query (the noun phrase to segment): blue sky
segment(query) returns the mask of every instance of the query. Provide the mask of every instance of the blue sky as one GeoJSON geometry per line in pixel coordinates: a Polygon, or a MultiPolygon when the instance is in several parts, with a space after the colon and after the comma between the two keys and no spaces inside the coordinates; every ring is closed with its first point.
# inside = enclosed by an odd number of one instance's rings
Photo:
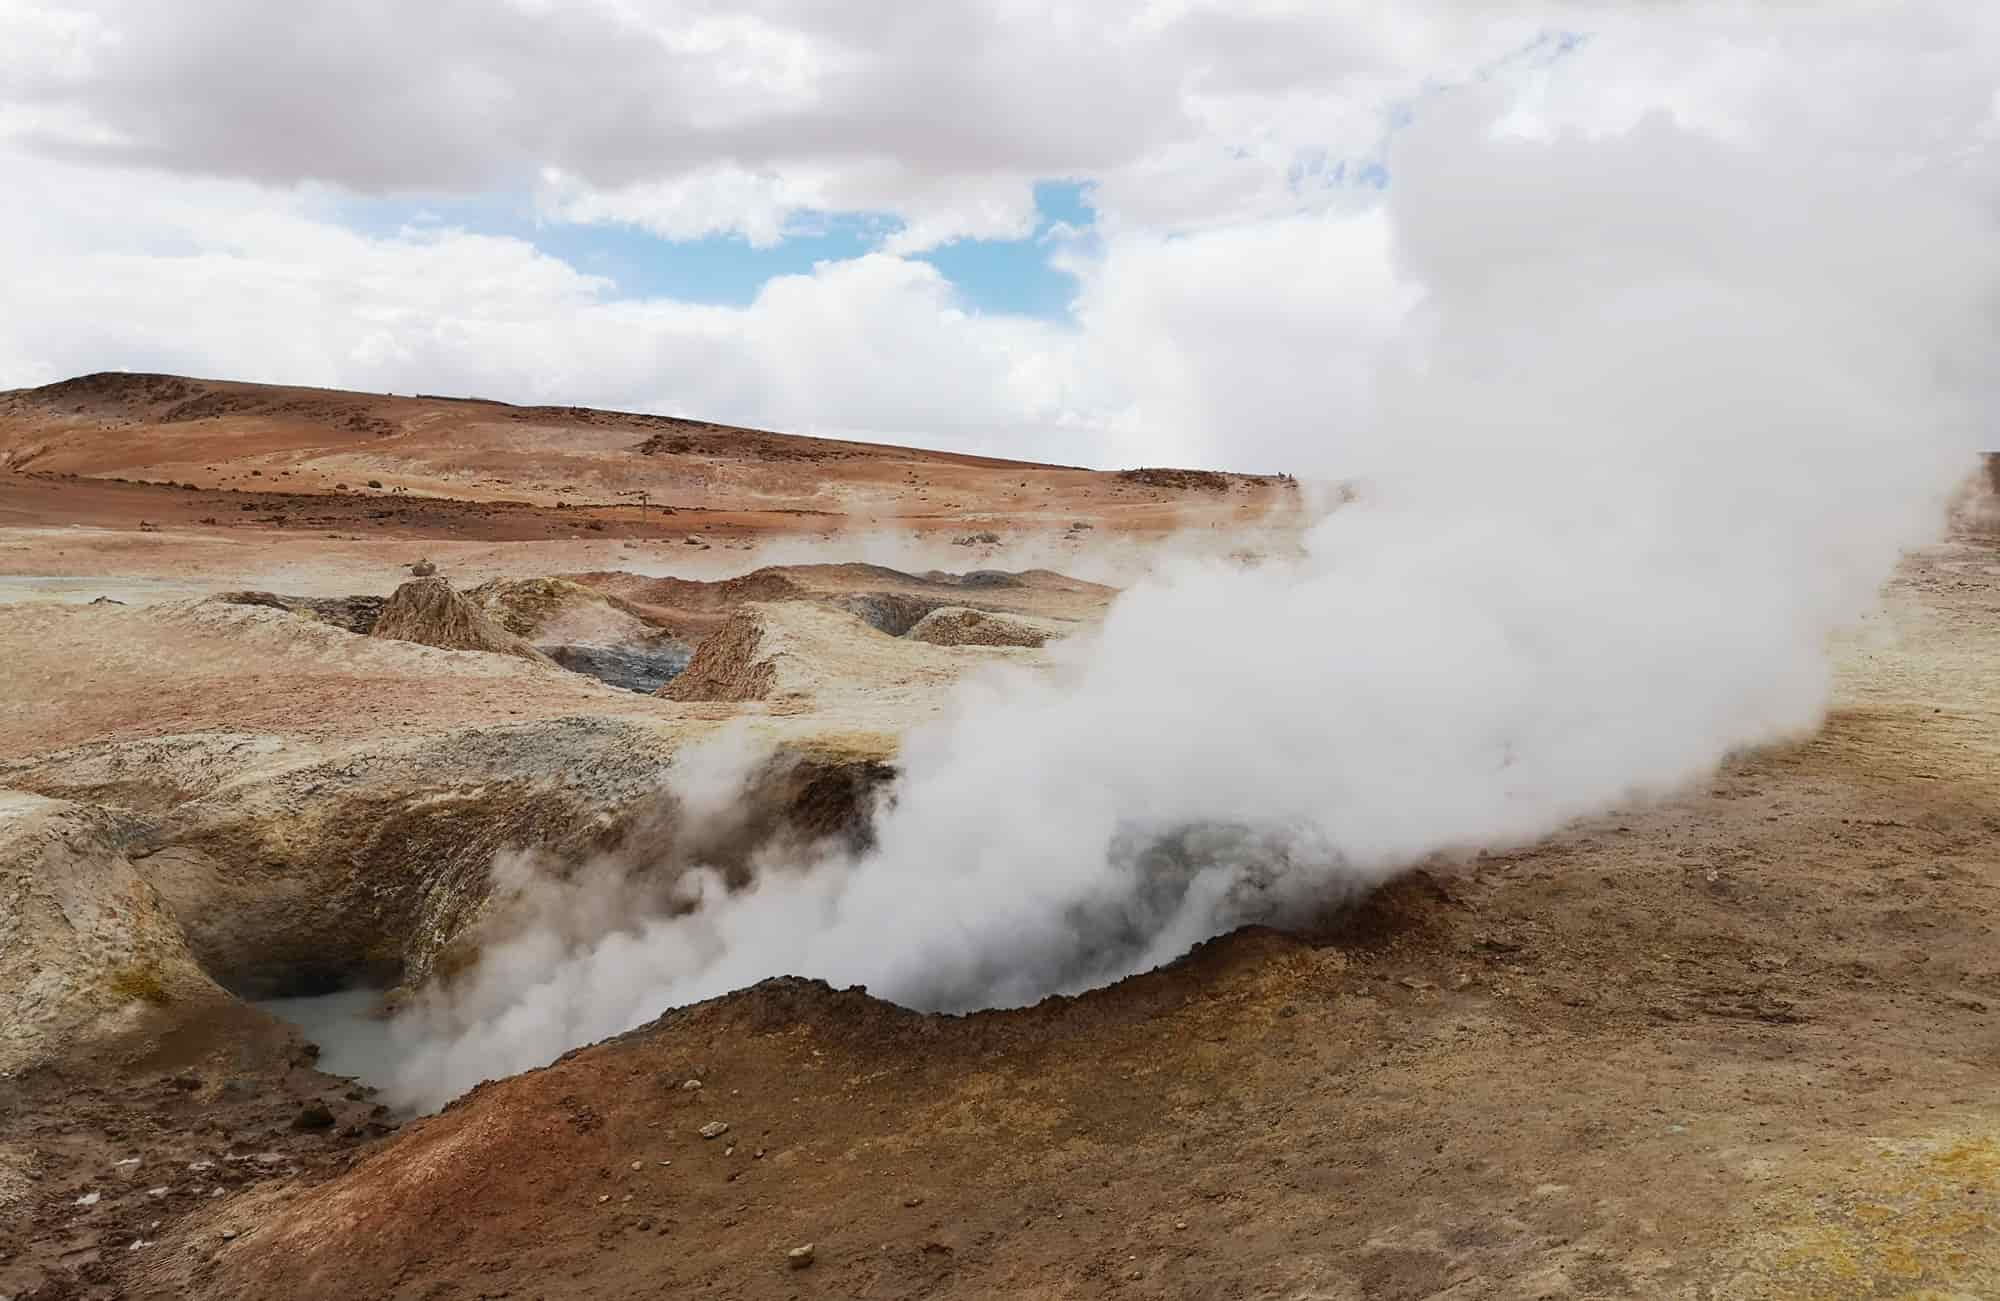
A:
{"type": "MultiPolygon", "coordinates": [[[[735,234],[675,242],[630,225],[554,223],[537,219],[532,198],[524,194],[473,199],[392,198],[339,200],[330,213],[340,224],[361,233],[387,237],[406,227],[437,224],[481,234],[519,238],[584,272],[610,279],[619,298],[667,297],[695,303],[736,306],[747,305],[770,278],[809,272],[816,262],[861,257],[901,227],[893,215],[863,213],[813,214],[796,223],[802,231],[762,249],[735,234]]],[[[1060,226],[1087,235],[1096,220],[1083,182],[1048,180],[1034,187],[1039,216],[1033,236],[1022,240],[958,240],[914,257],[932,263],[952,282],[969,311],[1056,320],[1066,318],[1076,286],[1074,278],[1050,264],[1056,246],[1049,236],[1060,226]]]]}

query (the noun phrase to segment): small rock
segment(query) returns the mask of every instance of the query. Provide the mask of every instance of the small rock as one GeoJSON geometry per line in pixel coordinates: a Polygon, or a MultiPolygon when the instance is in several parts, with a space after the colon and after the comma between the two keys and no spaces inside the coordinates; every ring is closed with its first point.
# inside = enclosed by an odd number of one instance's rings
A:
{"type": "Polygon", "coordinates": [[[74,1204],[78,1206],[94,1206],[101,1200],[100,1192],[93,1191],[77,1197],[74,1204]]]}
{"type": "Polygon", "coordinates": [[[702,1088],[703,1084],[700,1079],[690,1078],[680,1087],[684,1091],[694,1091],[702,1088]]]}
{"type": "Polygon", "coordinates": [[[1469,987],[1474,983],[1474,979],[1470,974],[1462,972],[1453,977],[1452,986],[1453,990],[1463,990],[1469,987]]]}
{"type": "Polygon", "coordinates": [[[718,1121],[712,1121],[701,1126],[698,1132],[703,1139],[713,1139],[725,1134],[730,1127],[726,1122],[718,1121]]]}
{"type": "Polygon", "coordinates": [[[1420,991],[1430,990],[1437,987],[1431,982],[1413,977],[1402,977],[1398,983],[1410,989],[1420,991]]]}
{"type": "Polygon", "coordinates": [[[635,1160],[630,1163],[629,1169],[634,1172],[640,1172],[643,1168],[643,1161],[635,1160]]]}
{"type": "Polygon", "coordinates": [[[410,569],[413,576],[419,578],[433,576],[437,573],[437,568],[433,562],[427,558],[423,558],[411,565],[410,569]]]}
{"type": "Polygon", "coordinates": [[[921,1206],[924,1200],[921,1196],[913,1196],[915,1195],[904,1198],[903,1203],[904,1208],[915,1208],[921,1206]]]}
{"type": "Polygon", "coordinates": [[[603,1194],[598,1197],[597,1201],[600,1205],[610,1202],[610,1194],[603,1194]]]}
{"type": "Polygon", "coordinates": [[[141,1158],[130,1158],[122,1159],[116,1162],[115,1166],[120,1168],[139,1165],[141,1158]]]}
{"type": "Polygon", "coordinates": [[[725,1156],[732,1156],[735,1149],[733,1144],[725,1148],[725,1156]]]}
{"type": "Polygon", "coordinates": [[[786,1254],[789,1267],[795,1269],[801,1269],[811,1265],[814,1260],[814,1244],[808,1243],[789,1250],[786,1254]]]}
{"type": "Polygon", "coordinates": [[[155,1198],[163,1198],[169,1193],[170,1189],[167,1185],[147,1189],[147,1196],[155,1198]]]}
{"type": "Polygon", "coordinates": [[[225,1229],[221,1231],[220,1236],[223,1241],[233,1241],[239,1236],[238,1231],[231,1229],[225,1229]]]}
{"type": "Polygon", "coordinates": [[[1178,1231],[1185,1231],[1188,1227],[1187,1221],[1175,1221],[1174,1228],[1178,1231]]]}
{"type": "Polygon", "coordinates": [[[192,1092],[200,1088],[202,1083],[200,1076],[192,1071],[185,1071],[173,1077],[170,1084],[177,1090],[192,1092]]]}
{"type": "Polygon", "coordinates": [[[324,1104],[316,1102],[305,1105],[293,1122],[292,1128],[303,1131],[318,1130],[332,1127],[336,1121],[334,1115],[324,1104]]]}

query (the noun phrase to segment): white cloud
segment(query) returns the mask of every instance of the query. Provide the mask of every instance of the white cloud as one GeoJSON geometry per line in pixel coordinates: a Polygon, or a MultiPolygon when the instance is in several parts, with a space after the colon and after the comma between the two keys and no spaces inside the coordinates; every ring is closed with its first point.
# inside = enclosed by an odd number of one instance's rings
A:
{"type": "MultiPolygon", "coordinates": [[[[45,4],[0,0],[0,166],[22,203],[0,206],[0,383],[32,383],[105,366],[640,407],[809,431],[857,433],[1093,463],[1177,462],[1310,472],[1338,468],[1377,403],[1380,352],[1423,302],[1414,287],[1495,273],[1573,275],[1586,263],[1550,259],[1548,224],[1525,219],[1506,150],[1433,156],[1411,144],[1449,106],[1476,99],[1506,137],[1554,143],[1552,157],[1582,171],[1630,164],[1565,140],[1622,136],[1650,113],[1768,160],[1836,164],[1894,186],[2000,198],[1994,106],[2000,18],[1978,6],[1675,7],[1421,6],[1135,3],[1059,11],[1031,3],[832,7],[779,0],[747,4],[344,6],[45,4]],[[525,244],[427,223],[391,238],[354,234],[323,218],[327,186],[451,192],[517,174],[536,186],[546,221],[630,223],[678,240],[729,231],[768,244],[814,213],[867,210],[906,222],[875,255],[775,281],[744,308],[615,299],[608,285],[525,244]],[[916,253],[958,237],[1019,237],[1034,225],[1033,180],[1055,175],[1089,182],[1099,230],[1055,254],[1079,277],[1075,321],[1052,325],[975,312],[916,253]],[[1324,183],[1338,163],[1388,157],[1397,222],[1375,189],[1324,183]],[[1433,222],[1480,213],[1478,238],[1429,239],[1433,222]],[[1546,33],[1567,23],[1593,33],[1569,53],[1546,33]],[[1416,126],[1389,129],[1397,105],[1416,126]]],[[[1742,212],[1635,172],[1601,220],[1618,239],[1672,241],[1697,228],[1720,250],[1742,212]]],[[[1801,192],[1800,221],[1841,221],[1801,192]]],[[[1877,257],[1910,254],[1884,236],[1877,257]]]]}

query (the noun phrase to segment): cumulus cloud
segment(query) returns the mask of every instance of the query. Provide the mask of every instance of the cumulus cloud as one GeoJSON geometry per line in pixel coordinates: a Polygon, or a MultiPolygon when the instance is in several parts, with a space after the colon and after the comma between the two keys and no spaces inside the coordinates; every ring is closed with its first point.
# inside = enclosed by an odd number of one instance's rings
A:
{"type": "MultiPolygon", "coordinates": [[[[1492,99],[1491,135],[1533,142],[1624,135],[1648,116],[1787,164],[1799,150],[1908,185],[2000,200],[1993,66],[2000,66],[2000,14],[1949,2],[1747,10],[1737,5],[1626,6],[1135,3],[1074,8],[958,1],[924,6],[637,4],[256,5],[225,0],[169,7],[114,0],[0,0],[0,165],[25,203],[0,208],[10,311],[0,317],[0,383],[26,384],[108,367],[608,405],[1095,464],[1158,462],[1338,473],[1374,399],[1366,377],[1431,273],[1392,248],[1390,207],[1419,185],[1445,185],[1470,203],[1496,193],[1493,174],[1428,177],[1396,142],[1458,99],[1492,99]],[[729,233],[768,247],[830,213],[869,213],[885,240],[870,256],[773,281],[744,308],[636,297],[525,242],[437,226],[380,235],[342,228],[338,198],[356,192],[468,193],[518,184],[546,223],[633,226],[675,241],[729,233]],[[958,238],[1016,238],[1036,228],[1033,182],[1056,176],[1089,184],[1097,230],[1046,251],[1077,279],[1071,318],[1029,322],[978,310],[916,255],[958,238]]],[[[1512,258],[1520,248],[1492,245],[1467,259],[1512,258]]]]}

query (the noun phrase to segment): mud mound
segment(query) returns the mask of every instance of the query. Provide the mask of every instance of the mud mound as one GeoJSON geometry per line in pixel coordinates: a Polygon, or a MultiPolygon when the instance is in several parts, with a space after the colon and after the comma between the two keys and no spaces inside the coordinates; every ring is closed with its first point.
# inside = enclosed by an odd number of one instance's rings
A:
{"type": "Polygon", "coordinates": [[[157,892],[141,877],[124,851],[131,832],[129,820],[107,810],[11,791],[0,792],[0,878],[8,885],[0,900],[0,1076],[17,1073],[60,1053],[138,1034],[199,1007],[226,1005],[227,997],[197,966],[181,929],[157,892]]]}
{"type": "Polygon", "coordinates": [[[738,702],[765,699],[771,695],[777,680],[777,666],[774,658],[758,658],[765,641],[764,619],[754,612],[746,610],[731,615],[722,626],[702,640],[685,670],[655,693],[664,698],[680,701],[738,702]]]}
{"type": "Polygon", "coordinates": [[[890,636],[904,636],[925,617],[943,604],[939,599],[898,592],[868,592],[837,598],[831,604],[855,615],[875,629],[890,636]]]}
{"type": "Polygon", "coordinates": [[[414,579],[401,585],[385,604],[371,631],[373,637],[413,642],[444,649],[479,651],[511,655],[543,664],[551,661],[517,636],[496,625],[441,577],[414,579]]]}
{"type": "Polygon", "coordinates": [[[253,590],[218,593],[212,600],[226,604],[256,606],[278,609],[305,616],[358,635],[366,636],[371,633],[387,601],[385,597],[364,595],[331,598],[301,597],[253,590]]]}
{"type": "Polygon", "coordinates": [[[648,576],[622,571],[596,571],[567,575],[575,583],[622,602],[637,614],[691,639],[717,629],[729,613],[747,603],[802,599],[812,595],[808,588],[779,568],[769,567],[730,579],[710,581],[648,576]]]}
{"type": "Polygon", "coordinates": [[[1015,616],[997,615],[962,607],[940,607],[925,616],[905,634],[912,640],[937,645],[960,646],[964,645],[1042,647],[1056,633],[1015,616]]]}
{"type": "Polygon", "coordinates": [[[1034,651],[1022,645],[941,645],[886,635],[853,613],[815,600],[745,605],[700,643],[686,671],[656,694],[673,700],[736,702],[755,701],[788,702],[787,711],[808,703],[821,707],[902,708],[934,709],[957,680],[979,659],[1038,661],[1034,651]]]}
{"type": "Polygon", "coordinates": [[[513,579],[494,579],[466,591],[465,598],[506,631],[534,643],[584,642],[605,643],[641,641],[669,631],[662,623],[625,598],[560,577],[537,577],[513,579]]]}

